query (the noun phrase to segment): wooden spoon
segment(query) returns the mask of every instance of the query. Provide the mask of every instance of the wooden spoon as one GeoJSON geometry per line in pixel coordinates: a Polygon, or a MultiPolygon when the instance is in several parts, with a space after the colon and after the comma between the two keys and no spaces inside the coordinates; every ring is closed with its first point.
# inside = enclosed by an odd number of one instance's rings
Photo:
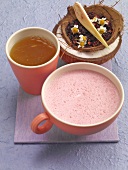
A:
{"type": "Polygon", "coordinates": [[[92,23],[86,12],[83,7],[79,2],[76,2],[73,6],[75,13],[76,16],[80,23],[94,36],[106,47],[108,47],[108,45],[101,35],[97,30],[93,24],[92,23]]]}

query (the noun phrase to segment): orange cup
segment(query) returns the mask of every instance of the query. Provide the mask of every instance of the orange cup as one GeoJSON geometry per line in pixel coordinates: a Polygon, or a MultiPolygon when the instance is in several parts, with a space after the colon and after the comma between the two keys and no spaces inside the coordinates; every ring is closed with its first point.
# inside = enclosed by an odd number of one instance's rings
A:
{"type": "Polygon", "coordinates": [[[8,60],[15,75],[21,86],[24,91],[30,94],[37,95],[41,94],[41,89],[44,82],[48,75],[54,71],[57,67],[60,49],[60,46],[58,40],[55,35],[51,32],[43,28],[35,27],[30,27],[26,28],[19,30],[13,34],[11,35],[6,44],[6,52],[8,60]],[[55,45],[56,49],[57,49],[56,53],[51,60],[41,65],[35,66],[27,66],[16,63],[10,56],[10,52],[12,48],[17,42],[26,37],[28,37],[29,36],[39,36],[44,38],[48,40],[55,45]]]}
{"type": "MultiPolygon", "coordinates": [[[[119,79],[110,71],[102,66],[91,63],[87,63],[83,62],[79,63],[78,61],[78,63],[74,63],[63,66],[57,69],[52,73],[48,76],[43,85],[41,94],[42,102],[42,103],[44,107],[44,113],[42,113],[36,116],[33,120],[31,124],[31,128],[33,132],[38,134],[42,134],[50,130],[51,129],[53,124],[54,124],[62,130],[70,134],[81,135],[88,135],[96,133],[106,128],[111,124],[113,123],[113,122],[118,116],[122,108],[122,107],[124,100],[124,92],[123,87],[119,79]],[[73,70],[82,70],[89,70],[93,71],[97,73],[100,73],[109,79],[116,87],[119,93],[120,98],[120,102],[118,107],[112,115],[111,115],[100,122],[96,122],[95,124],[75,124],[64,121],[62,117],[61,119],[50,110],[45,99],[46,91],[46,90],[50,83],[51,84],[53,79],[55,79],[59,76],[63,75],[63,73],[73,70]]],[[[71,107],[70,105],[70,109],[74,109],[71,107]]]]}

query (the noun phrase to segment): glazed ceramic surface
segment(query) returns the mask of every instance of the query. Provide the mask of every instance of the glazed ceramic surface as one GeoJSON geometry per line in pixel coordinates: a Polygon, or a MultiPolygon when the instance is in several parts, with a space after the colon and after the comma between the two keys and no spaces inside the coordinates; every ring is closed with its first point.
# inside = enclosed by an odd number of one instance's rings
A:
{"type": "Polygon", "coordinates": [[[52,128],[52,124],[54,124],[64,131],[72,134],[81,135],[85,134],[87,135],[95,133],[100,131],[104,129],[110,125],[117,117],[119,114],[123,104],[124,98],[124,93],[122,85],[119,80],[112,72],[105,68],[101,66],[95,64],[87,63],[73,63],[62,67],[53,72],[46,80],[42,88],[42,92],[41,94],[42,98],[42,102],[45,110],[45,113],[40,114],[33,120],[31,128],[36,133],[40,133],[38,134],[44,133],[52,128]],[[51,112],[45,100],[45,92],[48,86],[52,81],[54,79],[63,74],[63,73],[69,71],[78,70],[80,69],[85,70],[89,70],[93,71],[97,73],[100,73],[108,78],[116,87],[119,93],[120,99],[120,103],[116,111],[108,118],[104,120],[99,123],[91,124],[85,125],[87,124],[78,125],[64,121],[63,119],[58,118],[55,114],[51,112]],[[41,126],[40,127],[40,123],[44,121],[45,120],[46,120],[45,124],[41,126]]]}
{"type": "Polygon", "coordinates": [[[49,74],[53,72],[56,68],[57,67],[60,49],[59,43],[56,37],[53,33],[45,29],[36,27],[29,27],[20,30],[11,35],[11,36],[8,40],[6,46],[6,51],[7,57],[14,73],[18,80],[21,86],[26,93],[37,95],[41,93],[41,91],[42,85],[49,74]],[[10,52],[14,44],[20,40],[29,36],[39,36],[44,38],[48,40],[54,44],[57,50],[55,56],[53,56],[53,58],[46,63],[41,65],[35,66],[26,66],[19,64],[12,60],[10,56],[10,52]]]}

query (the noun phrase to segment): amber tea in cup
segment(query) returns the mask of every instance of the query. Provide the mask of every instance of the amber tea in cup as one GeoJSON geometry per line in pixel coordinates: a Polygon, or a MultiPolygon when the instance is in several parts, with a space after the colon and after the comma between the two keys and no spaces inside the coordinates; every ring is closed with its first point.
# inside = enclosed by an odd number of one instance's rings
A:
{"type": "Polygon", "coordinates": [[[35,95],[40,95],[41,93],[41,89],[44,82],[48,75],[52,73],[57,67],[59,56],[60,49],[60,45],[58,40],[56,36],[51,32],[50,31],[43,28],[37,27],[28,27],[17,31],[12,34],[9,38],[6,44],[6,52],[8,60],[15,75],[20,85],[24,91],[30,94],[35,95]]]}
{"type": "Polygon", "coordinates": [[[56,47],[48,40],[44,38],[37,36],[31,36],[24,38],[17,42],[12,48],[10,52],[10,55],[13,60],[18,63],[27,66],[35,66],[43,64],[47,62],[52,59],[56,52],[56,47]]]}

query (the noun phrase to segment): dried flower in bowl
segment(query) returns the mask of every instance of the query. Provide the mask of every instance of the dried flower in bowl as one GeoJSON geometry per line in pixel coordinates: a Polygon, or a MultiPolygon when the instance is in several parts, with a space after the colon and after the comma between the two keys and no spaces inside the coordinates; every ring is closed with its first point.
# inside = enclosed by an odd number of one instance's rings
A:
{"type": "Polygon", "coordinates": [[[88,16],[90,21],[93,25],[97,31],[108,45],[108,48],[105,47],[92,33],[83,26],[76,16],[73,6],[69,6],[67,9],[67,13],[65,17],[59,21],[59,23],[54,27],[53,31],[58,38],[60,42],[61,45],[62,59],[68,63],[80,61],[85,61],[94,63],[99,64],[101,64],[113,58],[119,49],[122,41],[122,32],[124,25],[123,20],[123,16],[116,10],[112,7],[107,6],[102,4],[97,4],[87,7],[85,4],[83,7],[86,12],[88,16]],[[80,40],[80,36],[82,36],[86,37],[86,38],[85,42],[80,40]]]}

